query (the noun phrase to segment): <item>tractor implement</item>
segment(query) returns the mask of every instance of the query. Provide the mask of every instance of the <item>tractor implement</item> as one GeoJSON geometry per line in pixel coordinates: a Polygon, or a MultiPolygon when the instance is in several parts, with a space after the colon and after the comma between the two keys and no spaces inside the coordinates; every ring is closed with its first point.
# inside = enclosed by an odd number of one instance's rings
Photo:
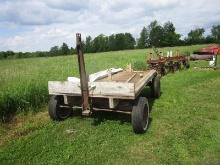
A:
{"type": "Polygon", "coordinates": [[[154,47],[153,48],[154,54],[150,53],[150,57],[147,61],[148,67],[149,69],[153,69],[157,70],[158,74],[159,74],[162,76],[166,75],[168,72],[172,72],[172,73],[176,71],[176,70],[180,70],[182,67],[182,66],[187,69],[190,67],[188,57],[184,55],[180,55],[178,51],[175,56],[172,56],[172,53],[169,52],[167,56],[167,57],[162,55],[162,52],[158,53],[160,52],[154,47]],[[156,58],[155,56],[156,54],[156,58]]]}

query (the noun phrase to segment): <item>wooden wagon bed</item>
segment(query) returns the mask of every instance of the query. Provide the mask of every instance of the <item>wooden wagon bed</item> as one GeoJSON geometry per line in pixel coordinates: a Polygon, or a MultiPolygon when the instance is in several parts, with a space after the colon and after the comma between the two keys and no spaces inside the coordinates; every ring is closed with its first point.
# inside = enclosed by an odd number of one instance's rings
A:
{"type": "Polygon", "coordinates": [[[68,77],[67,81],[48,81],[48,87],[50,98],[48,105],[48,112],[51,119],[59,121],[66,119],[72,115],[74,110],[78,108],[82,110],[81,116],[91,116],[96,111],[107,111],[123,113],[127,114],[131,114],[131,120],[134,133],[143,133],[147,130],[150,116],[150,112],[148,100],[146,97],[139,95],[145,86],[150,86],[152,98],[159,98],[160,94],[160,78],[157,74],[156,70],[152,69],[144,71],[133,71],[130,64],[129,71],[118,68],[112,68],[105,70],[100,71],[96,73],[91,74],[87,77],[85,66],[84,56],[82,51],[81,34],[77,33],[76,36],[76,45],[79,68],[80,78],[74,77],[68,77]]]}
{"type": "MultiPolygon", "coordinates": [[[[156,70],[148,70],[146,71],[122,71],[97,80],[93,82],[88,82],[89,88],[89,97],[111,98],[124,99],[133,99],[133,100],[138,96],[141,91],[156,75],[156,70]]],[[[49,81],[48,84],[49,93],[50,95],[54,95],[81,96],[81,91],[80,84],[79,82],[63,81],[49,81]]]]}

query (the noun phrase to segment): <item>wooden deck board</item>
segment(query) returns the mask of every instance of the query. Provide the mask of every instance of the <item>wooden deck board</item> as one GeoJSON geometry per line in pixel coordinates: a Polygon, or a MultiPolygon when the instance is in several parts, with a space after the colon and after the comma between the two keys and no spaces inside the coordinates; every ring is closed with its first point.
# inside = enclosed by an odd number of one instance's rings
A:
{"type": "Polygon", "coordinates": [[[123,71],[112,75],[111,79],[108,77],[107,77],[97,80],[97,82],[127,82],[128,79],[133,76],[134,73],[138,73],[128,82],[132,83],[137,84],[140,82],[138,81],[142,81],[143,77],[147,78],[152,76],[153,73],[154,75],[156,71],[154,70],[151,70],[147,71],[143,71],[135,72],[123,71]]]}
{"type": "MultiPolygon", "coordinates": [[[[89,87],[94,87],[94,89],[90,89],[89,93],[90,97],[95,97],[112,98],[131,99],[135,99],[148,82],[152,80],[152,78],[156,76],[156,71],[154,70],[151,70],[147,71],[142,71],[132,72],[124,71],[114,74],[110,77],[106,77],[98,80],[94,82],[89,82],[89,87]]],[[[79,95],[80,97],[81,93],[80,85],[81,84],[68,81],[49,81],[48,84],[49,94],[62,95],[70,95],[74,96],[79,95]]]]}

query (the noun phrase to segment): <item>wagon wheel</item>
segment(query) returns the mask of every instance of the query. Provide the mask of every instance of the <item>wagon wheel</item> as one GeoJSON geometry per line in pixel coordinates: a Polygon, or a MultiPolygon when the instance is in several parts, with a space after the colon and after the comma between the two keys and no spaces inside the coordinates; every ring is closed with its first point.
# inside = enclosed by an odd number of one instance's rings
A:
{"type": "Polygon", "coordinates": [[[177,69],[177,63],[175,61],[173,64],[174,71],[178,70],[177,69]]]}
{"type": "Polygon", "coordinates": [[[149,115],[150,117],[149,110],[149,106],[147,98],[143,97],[139,97],[135,102],[132,109],[132,117],[131,115],[132,121],[133,131],[136,133],[143,133],[147,130],[149,122],[149,115]]]}
{"type": "Polygon", "coordinates": [[[170,68],[169,65],[165,65],[164,69],[165,67],[165,74],[168,74],[170,72],[170,68]]]}
{"type": "Polygon", "coordinates": [[[179,62],[175,62],[174,65],[174,71],[176,71],[180,69],[180,67],[179,62]]]}
{"type": "Polygon", "coordinates": [[[179,61],[177,64],[177,69],[180,70],[181,70],[181,63],[179,61]]]}
{"type": "Polygon", "coordinates": [[[161,97],[160,96],[160,77],[159,76],[155,76],[157,77],[153,78],[151,86],[151,91],[152,97],[157,98],[161,97]]]}
{"type": "Polygon", "coordinates": [[[169,71],[172,73],[174,73],[175,69],[174,67],[174,63],[173,62],[169,62],[169,71]]]}
{"type": "Polygon", "coordinates": [[[161,76],[165,76],[167,74],[167,70],[165,66],[166,65],[162,65],[160,69],[160,72],[161,76]]]}
{"type": "Polygon", "coordinates": [[[189,61],[183,61],[183,64],[185,69],[189,69],[190,67],[189,61]]]}
{"type": "Polygon", "coordinates": [[[189,61],[187,61],[185,67],[187,69],[191,68],[190,67],[190,65],[189,61]]]}
{"type": "Polygon", "coordinates": [[[59,106],[64,105],[64,101],[63,96],[51,96],[50,98],[48,110],[49,115],[51,119],[61,121],[59,120],[63,120],[67,118],[71,115],[72,112],[71,109],[67,108],[62,108],[59,106]]]}

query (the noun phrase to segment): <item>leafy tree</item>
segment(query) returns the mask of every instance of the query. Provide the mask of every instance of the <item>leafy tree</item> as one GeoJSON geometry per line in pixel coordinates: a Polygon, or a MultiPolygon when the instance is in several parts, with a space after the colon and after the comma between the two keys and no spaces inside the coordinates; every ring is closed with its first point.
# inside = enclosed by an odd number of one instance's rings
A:
{"type": "Polygon", "coordinates": [[[211,32],[214,39],[214,41],[218,42],[219,44],[220,42],[220,25],[215,25],[213,26],[212,27],[211,32]]]}
{"type": "MultiPolygon", "coordinates": [[[[42,51],[39,51],[35,52],[36,56],[39,57],[47,57],[48,56],[48,52],[42,51]]],[[[57,55],[58,55],[58,54],[57,53],[57,55]]]]}
{"type": "Polygon", "coordinates": [[[84,39],[83,41],[82,39],[81,44],[83,49],[83,53],[85,51],[85,47],[86,47],[84,39]]]}
{"type": "Polygon", "coordinates": [[[149,45],[152,46],[159,47],[164,46],[163,41],[164,43],[164,30],[162,26],[155,20],[156,21],[151,22],[148,27],[149,35],[149,45]]]}
{"type": "Polygon", "coordinates": [[[108,39],[108,46],[110,51],[112,51],[116,50],[116,42],[115,35],[113,34],[109,36],[108,39]]]}
{"type": "Polygon", "coordinates": [[[212,35],[207,35],[205,39],[205,43],[208,43],[206,44],[211,43],[215,43],[215,41],[216,41],[212,35]]]}
{"type": "Polygon", "coordinates": [[[23,52],[19,52],[17,53],[16,54],[16,58],[23,58],[23,52]]]}
{"type": "Polygon", "coordinates": [[[49,52],[51,57],[52,56],[58,56],[60,54],[59,49],[59,47],[57,46],[53,46],[53,48],[52,46],[49,52]]]}
{"type": "Polygon", "coordinates": [[[64,55],[68,55],[70,52],[68,45],[65,43],[63,43],[60,49],[61,50],[61,54],[64,55]]]}
{"type": "Polygon", "coordinates": [[[0,53],[0,59],[4,59],[5,58],[4,53],[2,50],[0,53]]]}
{"type": "Polygon", "coordinates": [[[123,33],[119,33],[115,35],[115,42],[116,46],[115,44],[116,50],[124,50],[126,46],[126,43],[125,38],[123,33]]]}
{"type": "Polygon", "coordinates": [[[140,38],[138,40],[137,44],[137,48],[142,49],[147,47],[147,43],[149,35],[148,37],[148,34],[146,26],[145,28],[144,26],[140,34],[140,38]]]}
{"type": "Polygon", "coordinates": [[[6,51],[4,54],[5,58],[8,58],[14,56],[16,54],[12,51],[6,51]]]}
{"type": "Polygon", "coordinates": [[[190,31],[188,34],[187,42],[190,44],[198,44],[203,43],[205,38],[204,37],[203,35],[205,31],[204,28],[197,28],[195,29],[190,31]]]}
{"type": "Polygon", "coordinates": [[[164,33],[163,45],[166,46],[175,46],[179,44],[180,38],[181,35],[176,33],[175,30],[175,28],[172,22],[169,21],[165,23],[163,27],[164,33]]]}
{"type": "Polygon", "coordinates": [[[85,52],[87,53],[91,53],[93,50],[92,44],[92,40],[91,36],[87,36],[89,37],[86,37],[85,46],[85,52]]]}
{"type": "Polygon", "coordinates": [[[70,53],[71,55],[76,54],[76,48],[75,50],[72,46],[70,49],[70,53]]]}
{"type": "Polygon", "coordinates": [[[135,41],[134,37],[129,33],[125,33],[124,36],[126,44],[124,45],[126,45],[125,49],[134,49],[135,41]]]}
{"type": "Polygon", "coordinates": [[[94,52],[101,52],[109,50],[108,49],[108,37],[107,37],[102,34],[100,34],[100,35],[94,38],[93,42],[93,46],[94,52]]]}

